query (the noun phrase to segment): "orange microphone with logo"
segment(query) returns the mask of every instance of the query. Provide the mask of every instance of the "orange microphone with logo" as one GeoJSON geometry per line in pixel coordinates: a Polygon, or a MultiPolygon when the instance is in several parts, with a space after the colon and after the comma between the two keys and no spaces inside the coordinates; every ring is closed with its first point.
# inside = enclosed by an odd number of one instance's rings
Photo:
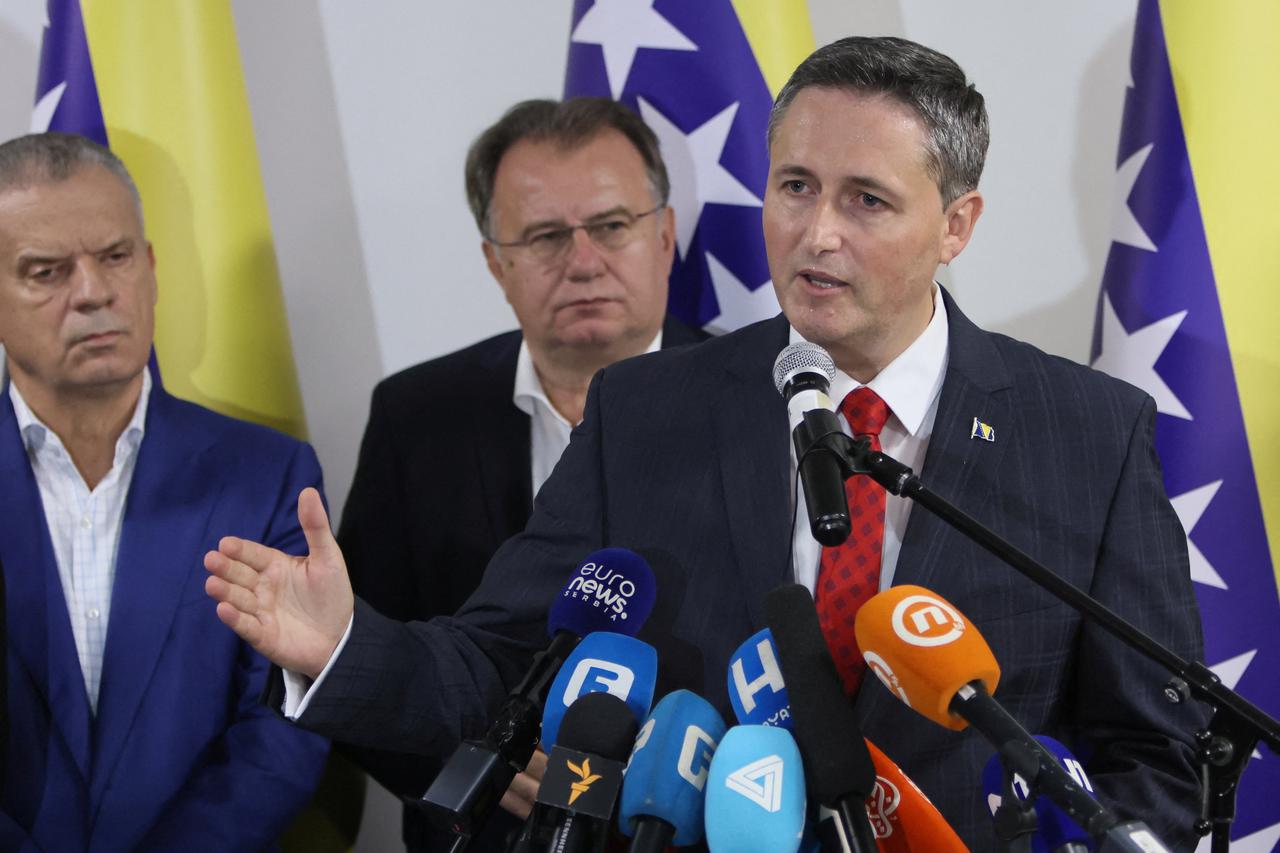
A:
{"type": "Polygon", "coordinates": [[[969,723],[951,710],[952,701],[961,690],[973,682],[980,682],[988,694],[994,691],[999,680],[999,667],[987,643],[968,619],[943,598],[922,587],[902,584],[879,593],[859,607],[855,623],[855,637],[870,670],[904,703],[932,721],[954,730],[963,730],[969,723]]]}
{"type": "Polygon", "coordinates": [[[892,760],[870,741],[865,740],[876,772],[875,788],[866,801],[866,807],[879,853],[967,853],[968,848],[925,794],[892,760]]]}

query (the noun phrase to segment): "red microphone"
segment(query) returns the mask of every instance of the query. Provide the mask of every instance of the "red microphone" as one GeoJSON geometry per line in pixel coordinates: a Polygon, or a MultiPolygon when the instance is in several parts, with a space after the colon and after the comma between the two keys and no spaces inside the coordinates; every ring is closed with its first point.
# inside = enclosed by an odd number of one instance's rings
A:
{"type": "Polygon", "coordinates": [[[876,771],[875,788],[865,803],[879,853],[967,853],[968,849],[945,819],[924,793],[895,763],[870,741],[865,740],[876,771]]]}

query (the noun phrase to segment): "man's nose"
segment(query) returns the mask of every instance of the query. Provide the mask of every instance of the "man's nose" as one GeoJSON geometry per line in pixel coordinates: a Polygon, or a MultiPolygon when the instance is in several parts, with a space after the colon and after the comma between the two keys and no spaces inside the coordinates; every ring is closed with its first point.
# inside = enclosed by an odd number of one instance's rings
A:
{"type": "Polygon", "coordinates": [[[814,255],[839,250],[843,239],[839,212],[835,208],[834,202],[828,200],[819,200],[817,204],[812,208],[805,232],[805,245],[814,255]]]}
{"type": "Polygon", "coordinates": [[[603,251],[590,237],[585,228],[581,228],[572,232],[566,263],[569,277],[575,280],[585,280],[593,278],[603,272],[604,266],[603,251]]]}
{"type": "Polygon", "coordinates": [[[76,263],[72,273],[71,290],[72,306],[78,310],[91,310],[111,303],[114,299],[115,291],[106,272],[94,257],[82,257],[76,263]]]}

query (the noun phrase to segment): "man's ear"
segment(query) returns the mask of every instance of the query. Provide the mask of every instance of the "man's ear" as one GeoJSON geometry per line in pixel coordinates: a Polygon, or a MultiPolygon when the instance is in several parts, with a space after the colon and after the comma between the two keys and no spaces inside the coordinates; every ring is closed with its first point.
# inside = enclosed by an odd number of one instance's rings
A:
{"type": "Polygon", "coordinates": [[[953,201],[944,212],[945,224],[940,253],[940,263],[947,264],[961,253],[971,238],[976,224],[984,208],[984,199],[977,190],[971,190],[953,201]]]}

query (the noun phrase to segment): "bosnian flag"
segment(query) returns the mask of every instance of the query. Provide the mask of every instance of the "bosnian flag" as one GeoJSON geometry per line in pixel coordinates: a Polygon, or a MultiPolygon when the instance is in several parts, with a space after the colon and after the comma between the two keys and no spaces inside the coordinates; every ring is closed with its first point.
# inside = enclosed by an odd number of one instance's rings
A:
{"type": "MultiPolygon", "coordinates": [[[[1158,403],[1156,445],[1165,470],[1165,485],[1188,537],[1190,565],[1202,612],[1206,660],[1223,682],[1273,716],[1280,716],[1280,611],[1277,595],[1276,548],[1280,539],[1280,405],[1276,379],[1280,351],[1280,221],[1274,210],[1280,194],[1280,160],[1275,149],[1280,123],[1280,5],[1270,0],[1244,0],[1224,4],[1185,0],[1139,0],[1132,55],[1132,83],[1127,95],[1118,155],[1112,243],[1104,275],[1093,346],[1094,366],[1146,390],[1158,403]]],[[[1272,851],[1280,840],[1280,756],[1264,749],[1254,754],[1241,782],[1232,850],[1272,851]]]]}
{"type": "Polygon", "coordinates": [[[772,101],[793,70],[815,48],[806,2],[796,0],[575,0],[564,94],[613,97],[630,105],[657,134],[671,180],[671,205],[675,212],[677,251],[671,277],[669,311],[688,324],[720,333],[778,314],[779,308],[770,281],[761,229],[761,209],[768,168],[766,125],[772,101]]]}

